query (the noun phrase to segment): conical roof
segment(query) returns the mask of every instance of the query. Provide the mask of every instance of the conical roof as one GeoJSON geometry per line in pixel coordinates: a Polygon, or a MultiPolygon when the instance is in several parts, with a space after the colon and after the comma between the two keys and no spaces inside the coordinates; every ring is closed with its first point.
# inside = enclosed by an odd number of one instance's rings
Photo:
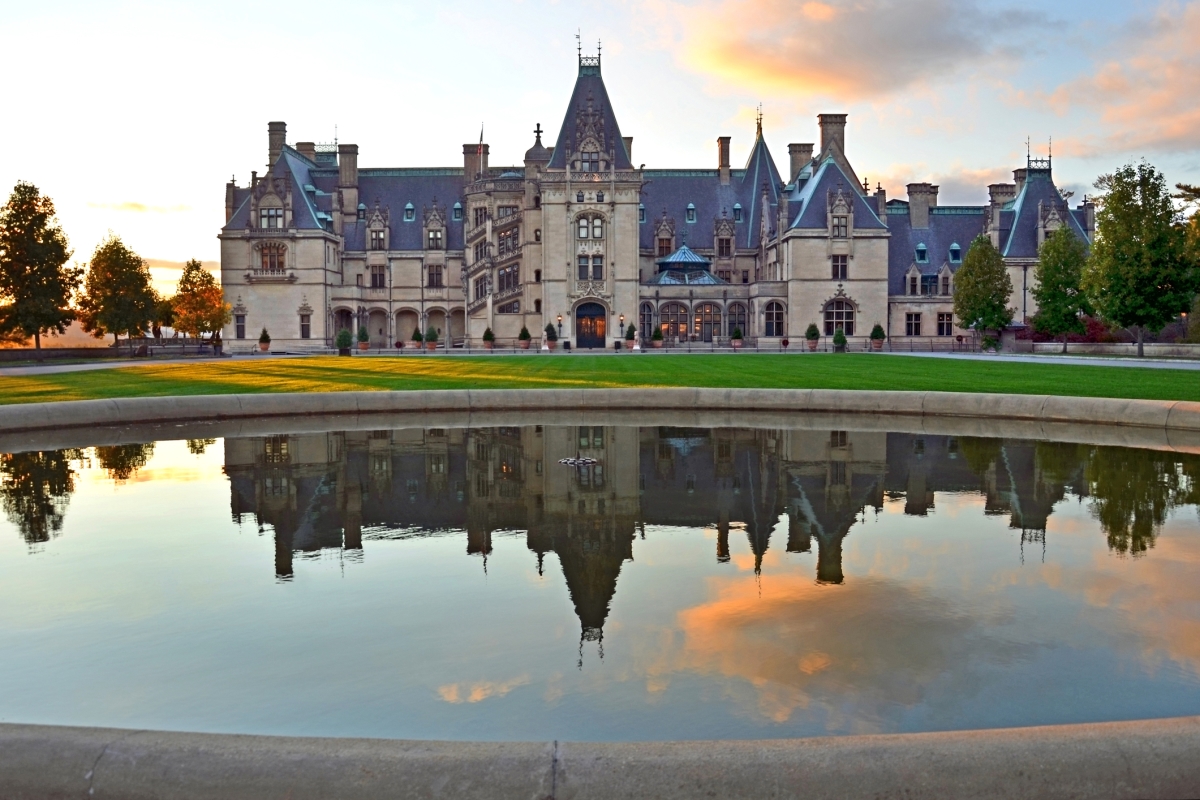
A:
{"type": "Polygon", "coordinates": [[[632,165],[617,123],[600,71],[600,56],[586,57],[580,55],[578,77],[553,152],[549,167],[553,169],[566,169],[568,165],[568,153],[576,152],[586,140],[591,139],[597,142],[601,151],[606,154],[612,153],[615,169],[632,169],[632,165]]]}

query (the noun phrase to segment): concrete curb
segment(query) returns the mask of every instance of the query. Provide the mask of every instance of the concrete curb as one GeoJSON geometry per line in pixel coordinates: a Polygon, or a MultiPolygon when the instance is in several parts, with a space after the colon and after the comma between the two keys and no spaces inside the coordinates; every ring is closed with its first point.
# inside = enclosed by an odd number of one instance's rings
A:
{"type": "Polygon", "coordinates": [[[825,390],[732,389],[697,388],[603,389],[572,389],[483,390],[436,390],[324,393],[222,395],[155,398],[129,398],[0,406],[0,431],[6,433],[173,422],[206,422],[252,418],[279,418],[331,415],[402,414],[420,418],[429,413],[641,409],[694,411],[822,413],[843,415],[941,417],[1150,428],[1161,430],[1200,431],[1200,403],[1035,395],[825,390]]]}
{"type": "Polygon", "coordinates": [[[652,797],[957,798],[1192,798],[1200,796],[1200,717],[981,731],[750,741],[639,743],[490,743],[250,736],[0,724],[0,796],[7,798],[83,797],[104,798],[327,798],[521,798],[525,800],[652,797]]]}

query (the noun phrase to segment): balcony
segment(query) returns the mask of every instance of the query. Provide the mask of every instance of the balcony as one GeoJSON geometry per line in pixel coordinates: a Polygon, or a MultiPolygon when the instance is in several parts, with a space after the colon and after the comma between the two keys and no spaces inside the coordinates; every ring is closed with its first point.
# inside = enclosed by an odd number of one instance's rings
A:
{"type": "Polygon", "coordinates": [[[519,245],[514,248],[498,256],[494,260],[495,265],[501,265],[509,263],[518,259],[521,257],[523,247],[519,245]]]}
{"type": "Polygon", "coordinates": [[[245,276],[248,283],[295,283],[297,279],[296,273],[290,271],[286,268],[281,267],[279,268],[259,268],[248,271],[245,276]]]}
{"type": "Polygon", "coordinates": [[[496,217],[492,219],[493,232],[505,229],[513,225],[518,224],[522,221],[523,215],[523,211],[518,211],[510,215],[496,217]]]}

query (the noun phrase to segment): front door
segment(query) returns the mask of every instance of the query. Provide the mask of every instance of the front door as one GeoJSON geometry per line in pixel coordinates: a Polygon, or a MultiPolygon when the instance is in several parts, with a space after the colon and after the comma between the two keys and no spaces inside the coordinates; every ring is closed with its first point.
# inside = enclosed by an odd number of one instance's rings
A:
{"type": "Polygon", "coordinates": [[[605,344],[607,315],[604,307],[596,303],[585,303],[578,307],[575,314],[576,336],[575,346],[580,349],[589,348],[604,348],[605,344]]]}

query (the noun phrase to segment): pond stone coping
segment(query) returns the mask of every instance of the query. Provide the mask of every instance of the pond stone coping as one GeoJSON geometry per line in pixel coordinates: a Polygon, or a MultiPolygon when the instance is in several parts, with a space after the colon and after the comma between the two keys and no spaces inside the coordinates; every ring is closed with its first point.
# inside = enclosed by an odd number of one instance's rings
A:
{"type": "Polygon", "coordinates": [[[248,394],[115,399],[0,405],[0,430],[6,433],[86,427],[121,426],[151,423],[337,415],[560,411],[565,410],[635,410],[642,409],[693,411],[820,413],[875,416],[946,417],[1034,421],[1043,423],[1127,426],[1165,430],[1200,431],[1200,403],[1038,395],[892,391],[696,388],[575,388],[567,389],[484,389],[248,394]]]}
{"type": "Polygon", "coordinates": [[[557,800],[572,798],[803,798],[807,800],[871,798],[1037,798],[1194,798],[1200,795],[1200,716],[1170,719],[974,731],[768,740],[627,743],[461,742],[207,734],[8,724],[0,726],[0,796],[11,798],[182,798],[236,800],[243,798],[423,798],[557,800]]]}

